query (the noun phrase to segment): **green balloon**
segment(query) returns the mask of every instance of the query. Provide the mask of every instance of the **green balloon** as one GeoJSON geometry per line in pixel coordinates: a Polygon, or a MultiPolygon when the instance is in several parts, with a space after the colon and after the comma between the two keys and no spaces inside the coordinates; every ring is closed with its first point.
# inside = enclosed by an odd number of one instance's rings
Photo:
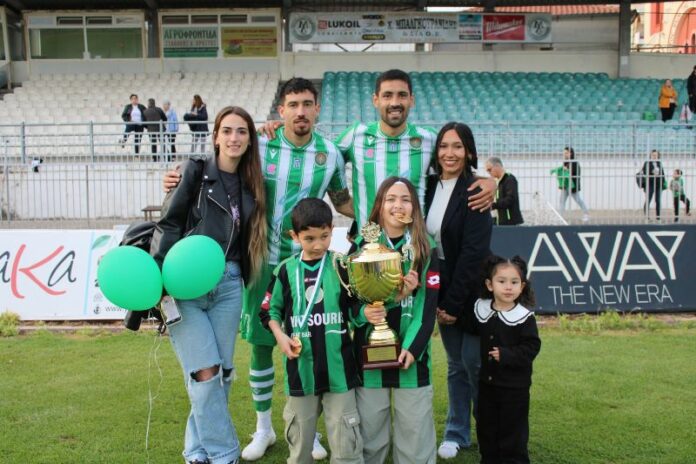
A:
{"type": "Polygon", "coordinates": [[[120,246],[109,251],[102,257],[97,270],[97,277],[100,289],[106,298],[115,305],[128,310],[146,310],[156,305],[162,296],[162,278],[159,268],[153,258],[146,252],[134,246],[120,246]]]}
{"type": "Polygon", "coordinates": [[[178,241],[169,251],[165,257],[162,268],[162,276],[164,287],[171,296],[178,299],[192,299],[197,298],[209,292],[217,285],[221,278],[225,267],[225,256],[219,244],[211,238],[203,235],[193,235],[178,241]]]}

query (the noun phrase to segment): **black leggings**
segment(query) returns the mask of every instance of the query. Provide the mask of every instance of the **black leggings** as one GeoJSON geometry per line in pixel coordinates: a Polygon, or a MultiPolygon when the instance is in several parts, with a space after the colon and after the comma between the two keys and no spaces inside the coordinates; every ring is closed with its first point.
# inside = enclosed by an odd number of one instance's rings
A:
{"type": "Polygon", "coordinates": [[[664,122],[673,118],[674,111],[676,106],[672,103],[669,107],[665,108],[660,108],[662,115],[662,121],[664,122]]]}

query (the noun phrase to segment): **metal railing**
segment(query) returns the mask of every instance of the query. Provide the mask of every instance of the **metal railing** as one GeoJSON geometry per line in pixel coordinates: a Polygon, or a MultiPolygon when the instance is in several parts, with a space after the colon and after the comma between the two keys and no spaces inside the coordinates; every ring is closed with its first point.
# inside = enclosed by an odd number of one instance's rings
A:
{"type": "MultiPolygon", "coordinates": [[[[182,122],[175,141],[176,153],[172,152],[162,133],[142,133],[139,154],[135,153],[133,132],[125,144],[121,145],[124,123],[89,123],[65,124],[21,124],[0,126],[0,228],[52,228],[109,227],[143,217],[142,207],[161,204],[163,198],[162,175],[168,168],[192,155],[193,135],[182,122]],[[154,143],[158,153],[151,153],[154,143]]],[[[696,131],[685,125],[581,123],[532,123],[526,124],[500,123],[471,123],[476,138],[480,173],[486,175],[483,169],[487,156],[501,157],[507,170],[518,178],[521,207],[528,223],[582,223],[583,212],[571,198],[565,211],[560,211],[560,192],[550,170],[562,164],[562,151],[565,146],[573,146],[581,169],[581,193],[589,209],[589,223],[640,223],[656,219],[654,202],[647,215],[642,208],[647,194],[637,186],[635,176],[653,148],[660,151],[667,181],[677,167],[684,172],[686,195],[690,200],[696,198],[696,131]]],[[[673,221],[673,196],[671,190],[662,191],[662,222],[673,221]]],[[[317,130],[331,139],[344,128],[345,124],[318,124],[317,130]]],[[[693,221],[692,216],[685,216],[685,204],[680,204],[680,221],[693,221]]],[[[208,134],[203,151],[212,152],[208,134]]],[[[428,124],[436,129],[442,122],[428,124]]]]}

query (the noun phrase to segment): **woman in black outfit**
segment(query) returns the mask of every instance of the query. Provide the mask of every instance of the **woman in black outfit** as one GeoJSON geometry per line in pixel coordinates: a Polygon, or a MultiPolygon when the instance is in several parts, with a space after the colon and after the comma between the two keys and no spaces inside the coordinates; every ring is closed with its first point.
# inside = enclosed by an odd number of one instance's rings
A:
{"type": "Polygon", "coordinates": [[[473,211],[467,207],[468,196],[477,192],[468,192],[467,188],[476,180],[473,171],[477,166],[477,154],[474,138],[470,128],[465,124],[449,122],[440,130],[436,143],[437,157],[432,167],[437,174],[429,178],[426,195],[427,229],[436,241],[440,263],[440,286],[437,315],[442,340],[447,353],[449,406],[444,438],[438,450],[439,456],[445,460],[455,457],[459,449],[470,447],[472,401],[475,411],[477,402],[479,359],[479,338],[463,331],[463,320],[471,312],[478,295],[483,262],[490,253],[489,249],[492,230],[492,219],[489,212],[473,211]]]}

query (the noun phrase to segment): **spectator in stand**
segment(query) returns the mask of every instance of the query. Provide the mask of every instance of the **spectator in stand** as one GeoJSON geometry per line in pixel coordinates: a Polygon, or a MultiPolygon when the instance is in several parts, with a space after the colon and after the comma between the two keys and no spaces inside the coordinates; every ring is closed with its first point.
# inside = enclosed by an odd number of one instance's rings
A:
{"type": "Polygon", "coordinates": [[[167,121],[167,117],[162,109],[156,106],[154,98],[150,98],[148,101],[148,106],[144,113],[144,119],[147,123],[145,126],[147,129],[150,141],[152,157],[154,162],[158,162],[157,151],[157,147],[160,141],[160,134],[164,131],[165,127],[164,123],[167,121]]]}
{"type": "Polygon", "coordinates": [[[673,176],[669,186],[670,190],[673,192],[674,218],[674,222],[678,222],[679,218],[679,210],[680,202],[684,202],[686,209],[686,215],[691,215],[690,210],[690,200],[686,197],[684,187],[683,171],[680,169],[675,169],[673,172],[673,176]]]}
{"type": "Polygon", "coordinates": [[[511,174],[507,173],[500,158],[496,157],[490,157],[486,163],[486,170],[497,182],[497,188],[495,200],[491,208],[496,211],[496,218],[495,223],[498,225],[518,225],[524,223],[519,204],[518,184],[516,178],[511,174]]]}
{"type": "Polygon", "coordinates": [[[641,170],[641,174],[645,180],[646,198],[644,209],[646,215],[649,215],[649,207],[653,197],[655,197],[656,215],[657,221],[660,221],[661,200],[662,191],[666,188],[666,181],[663,168],[660,159],[660,153],[656,150],[652,150],[649,160],[645,161],[641,170]]]}
{"type": "Polygon", "coordinates": [[[665,122],[672,119],[676,106],[677,98],[678,94],[674,88],[670,79],[667,79],[661,88],[659,98],[659,107],[662,114],[662,121],[665,122]]]}
{"type": "Polygon", "coordinates": [[[183,119],[189,122],[189,127],[192,133],[192,139],[191,152],[196,154],[196,149],[200,147],[200,153],[205,153],[205,142],[208,131],[207,119],[208,120],[207,108],[200,95],[197,94],[193,96],[192,105],[190,111],[184,115],[183,119]],[[189,121],[204,121],[200,123],[194,123],[189,121]]]}
{"type": "Polygon", "coordinates": [[[692,71],[687,80],[687,91],[689,99],[689,107],[692,113],[696,113],[696,67],[695,65],[692,71]]]}
{"type": "Polygon", "coordinates": [[[163,151],[168,153],[166,161],[171,161],[172,155],[176,153],[176,137],[179,127],[177,114],[174,108],[172,108],[169,100],[165,100],[163,103],[163,109],[167,118],[166,130],[164,137],[163,151]]]}
{"type": "Polygon", "coordinates": [[[585,222],[589,221],[589,212],[587,207],[580,192],[581,188],[581,169],[579,164],[575,159],[575,153],[573,147],[565,147],[563,153],[564,161],[562,165],[552,170],[551,173],[557,175],[558,185],[560,192],[559,212],[563,215],[569,196],[573,199],[583,211],[582,221],[585,222]]]}
{"type": "Polygon", "coordinates": [[[122,148],[124,147],[130,132],[134,132],[135,153],[138,154],[140,149],[140,142],[144,128],[142,124],[143,119],[143,115],[146,109],[143,104],[139,104],[138,95],[134,94],[130,94],[130,104],[125,106],[121,116],[123,121],[126,122],[125,130],[123,136],[119,141],[122,148]]]}

